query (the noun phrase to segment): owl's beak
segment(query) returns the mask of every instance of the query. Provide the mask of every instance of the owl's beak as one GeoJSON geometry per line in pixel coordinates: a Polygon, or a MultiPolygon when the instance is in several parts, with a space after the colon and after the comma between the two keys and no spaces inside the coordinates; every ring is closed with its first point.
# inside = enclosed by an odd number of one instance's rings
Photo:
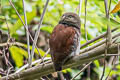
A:
{"type": "Polygon", "coordinates": [[[62,18],[64,21],[65,17],[65,16],[63,16],[62,18]]]}

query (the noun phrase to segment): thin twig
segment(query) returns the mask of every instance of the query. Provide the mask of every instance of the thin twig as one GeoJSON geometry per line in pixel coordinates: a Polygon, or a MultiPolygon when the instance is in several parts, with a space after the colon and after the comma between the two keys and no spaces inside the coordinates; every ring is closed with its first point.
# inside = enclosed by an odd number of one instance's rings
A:
{"type": "MultiPolygon", "coordinates": [[[[112,0],[110,0],[109,4],[109,8],[108,11],[110,11],[111,7],[111,4],[112,0]]],[[[109,14],[109,12],[107,13],[109,14]]]]}
{"type": "MultiPolygon", "coordinates": [[[[39,54],[40,58],[42,58],[42,57],[38,48],[37,46],[36,48],[39,54]]],[[[44,62],[44,60],[41,61],[44,62]]]]}
{"type": "Polygon", "coordinates": [[[118,48],[118,55],[116,56],[117,58],[116,64],[119,64],[119,60],[120,52],[120,46],[119,48],[120,44],[118,43],[117,42],[118,48]]]}
{"type": "Polygon", "coordinates": [[[21,22],[25,25],[22,19],[17,10],[13,4],[11,0],[9,0],[10,3],[12,7],[13,7],[21,21],[21,22]]]}
{"type": "MultiPolygon", "coordinates": [[[[118,54],[119,56],[120,54],[120,45],[118,43],[118,54]]],[[[120,57],[118,56],[118,62],[119,64],[119,59],[120,57]]]]}
{"type": "Polygon", "coordinates": [[[4,46],[3,51],[3,53],[5,61],[5,62],[7,65],[8,66],[13,67],[9,60],[8,59],[6,55],[5,48],[4,46]]]}
{"type": "MultiPolygon", "coordinates": [[[[46,80],[52,80],[48,78],[50,77],[46,76],[44,76],[48,79],[46,80]]],[[[45,80],[44,78],[43,80],[45,80]]]]}
{"type": "Polygon", "coordinates": [[[84,25],[85,33],[85,37],[86,41],[88,41],[87,34],[86,21],[87,11],[87,7],[86,9],[87,5],[87,0],[85,0],[85,14],[84,25]]]}
{"type": "MultiPolygon", "coordinates": [[[[82,4],[82,0],[79,0],[79,7],[78,14],[80,18],[81,16],[81,12],[82,4]]],[[[79,42],[79,49],[78,53],[80,53],[80,49],[81,43],[80,44],[81,38],[81,17],[80,20],[80,29],[79,42]]]]}
{"type": "MultiPolygon", "coordinates": [[[[20,72],[29,66],[29,64],[26,64],[23,66],[14,73],[19,73],[20,72]]],[[[37,59],[39,60],[35,60],[33,63],[32,61],[32,65],[36,64],[42,61],[42,59],[37,59]]],[[[49,57],[48,59],[47,57],[43,59],[44,61],[52,59],[49,57]]]]}
{"type": "Polygon", "coordinates": [[[37,42],[38,37],[40,32],[40,28],[43,20],[44,15],[46,11],[46,10],[49,0],[47,0],[47,1],[44,8],[43,12],[41,16],[40,21],[39,23],[37,32],[35,33],[35,37],[33,42],[35,43],[32,45],[31,57],[30,60],[31,58],[29,66],[31,66],[32,60],[33,59],[35,46],[37,42]]]}
{"type": "Polygon", "coordinates": [[[108,4],[108,0],[104,0],[105,10],[107,19],[108,18],[109,20],[109,13],[108,4]]]}
{"type": "MultiPolygon", "coordinates": [[[[85,0],[85,15],[84,24],[85,36],[86,41],[88,41],[87,30],[86,22],[87,10],[87,0],[85,0]]],[[[88,66],[87,72],[87,76],[89,79],[90,75],[90,66],[88,66]]]]}
{"type": "Polygon", "coordinates": [[[82,4],[82,0],[79,0],[79,8],[78,15],[81,16],[81,12],[82,4]]]}
{"type": "Polygon", "coordinates": [[[80,76],[80,73],[84,71],[92,62],[89,62],[88,64],[83,67],[80,71],[81,72],[79,72],[70,80],[75,80],[75,79],[79,74],[80,76]]]}
{"type": "Polygon", "coordinates": [[[104,60],[104,65],[102,74],[100,80],[104,80],[103,79],[105,72],[105,71],[106,67],[105,69],[106,61],[107,60],[105,60],[107,56],[106,57],[107,49],[105,49],[104,60]]]}
{"type": "Polygon", "coordinates": [[[7,78],[7,80],[10,79],[8,77],[11,69],[13,69],[13,67],[10,67],[7,72],[7,76],[6,74],[7,78]]]}
{"type": "Polygon", "coordinates": [[[114,55],[114,58],[112,62],[113,67],[111,68],[106,78],[104,79],[107,80],[108,80],[110,74],[112,70],[115,66],[114,60],[115,62],[116,57],[114,55]]]}
{"type": "MultiPolygon", "coordinates": [[[[103,72],[100,80],[104,80],[103,79],[105,72],[106,66],[105,68],[106,62],[106,54],[108,53],[108,49],[112,42],[112,38],[110,26],[107,24],[107,30],[106,43],[105,54],[104,59],[104,63],[103,72]]],[[[106,15],[106,16],[110,21],[109,16],[109,10],[107,6],[108,6],[108,0],[104,0],[105,9],[106,15]]]]}
{"type": "MultiPolygon", "coordinates": [[[[105,43],[106,41],[106,39],[105,39],[103,40],[102,40],[96,43],[95,44],[88,47],[84,49],[82,49],[80,53],[83,53],[93,49],[105,43]]],[[[120,33],[115,34],[112,38],[113,39],[119,36],[120,36],[120,33]]]]}
{"type": "Polygon", "coordinates": [[[10,39],[10,30],[8,24],[6,16],[5,18],[6,23],[8,30],[8,39],[10,39]]]}
{"type": "Polygon", "coordinates": [[[50,51],[50,48],[49,48],[41,59],[43,59],[38,63],[39,65],[42,61],[44,64],[44,59],[50,51]]]}
{"type": "MultiPolygon", "coordinates": [[[[82,48],[88,45],[93,42],[106,36],[107,32],[105,32],[105,33],[101,35],[96,37],[94,39],[87,41],[85,44],[81,45],[80,49],[81,48],[82,48]]],[[[115,28],[110,31],[113,32],[119,29],[120,28],[115,28]]]]}
{"type": "MultiPolygon", "coordinates": [[[[106,54],[106,56],[120,56],[119,54],[106,54]]],[[[101,55],[101,56],[105,56],[103,55],[105,54],[101,55]]]]}
{"type": "Polygon", "coordinates": [[[9,46],[7,45],[11,46],[14,45],[23,46],[25,45],[19,42],[7,42],[5,43],[0,43],[0,47],[9,46]]]}
{"type": "Polygon", "coordinates": [[[29,35],[28,29],[27,20],[26,13],[25,4],[24,0],[22,0],[23,4],[24,14],[25,25],[27,30],[26,31],[27,36],[26,34],[27,39],[27,43],[28,55],[28,64],[30,61],[30,49],[29,45],[30,47],[29,35]]]}

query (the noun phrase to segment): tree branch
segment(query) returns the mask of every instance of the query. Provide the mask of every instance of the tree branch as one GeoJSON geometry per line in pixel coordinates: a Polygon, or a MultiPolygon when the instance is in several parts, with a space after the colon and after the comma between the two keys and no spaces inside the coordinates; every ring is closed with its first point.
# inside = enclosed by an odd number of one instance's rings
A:
{"type": "MultiPolygon", "coordinates": [[[[96,37],[93,39],[88,41],[84,44],[80,46],[82,47],[79,48],[82,48],[90,44],[91,43],[96,41],[106,36],[107,32],[105,32],[105,33],[101,35],[96,37]]],[[[118,27],[113,29],[110,31],[113,32],[119,29],[118,27]]]]}
{"type": "MultiPolygon", "coordinates": [[[[48,63],[44,65],[41,64],[32,68],[30,68],[22,72],[14,74],[12,74],[8,76],[8,80],[12,80],[19,79],[25,80],[30,79],[30,80],[41,77],[54,72],[53,63],[51,62],[49,63],[48,63]]],[[[66,63],[63,67],[63,69],[66,69],[67,68],[79,66],[85,63],[98,59],[103,58],[103,56],[100,56],[105,53],[105,47],[106,45],[104,44],[100,46],[89,51],[74,57],[66,63]]],[[[112,44],[109,49],[108,52],[108,54],[116,53],[116,55],[118,50],[117,48],[117,44],[112,44]]],[[[5,76],[6,77],[2,77],[1,80],[6,80],[7,77],[5,76]]]]}

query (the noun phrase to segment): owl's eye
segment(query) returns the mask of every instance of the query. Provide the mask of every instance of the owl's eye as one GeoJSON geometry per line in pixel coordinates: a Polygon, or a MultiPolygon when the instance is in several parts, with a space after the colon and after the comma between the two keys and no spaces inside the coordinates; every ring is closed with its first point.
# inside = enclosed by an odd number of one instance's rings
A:
{"type": "Polygon", "coordinates": [[[74,17],[70,15],[67,17],[72,18],[74,17]]]}

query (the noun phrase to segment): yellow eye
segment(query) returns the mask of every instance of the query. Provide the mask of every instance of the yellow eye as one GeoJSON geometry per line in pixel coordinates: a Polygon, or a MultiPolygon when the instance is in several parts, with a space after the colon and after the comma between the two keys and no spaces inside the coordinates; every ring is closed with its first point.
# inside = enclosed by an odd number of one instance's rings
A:
{"type": "Polygon", "coordinates": [[[69,20],[74,20],[74,17],[72,16],[68,16],[69,20]]]}
{"type": "Polygon", "coordinates": [[[67,17],[72,18],[74,17],[70,15],[67,17]]]}

